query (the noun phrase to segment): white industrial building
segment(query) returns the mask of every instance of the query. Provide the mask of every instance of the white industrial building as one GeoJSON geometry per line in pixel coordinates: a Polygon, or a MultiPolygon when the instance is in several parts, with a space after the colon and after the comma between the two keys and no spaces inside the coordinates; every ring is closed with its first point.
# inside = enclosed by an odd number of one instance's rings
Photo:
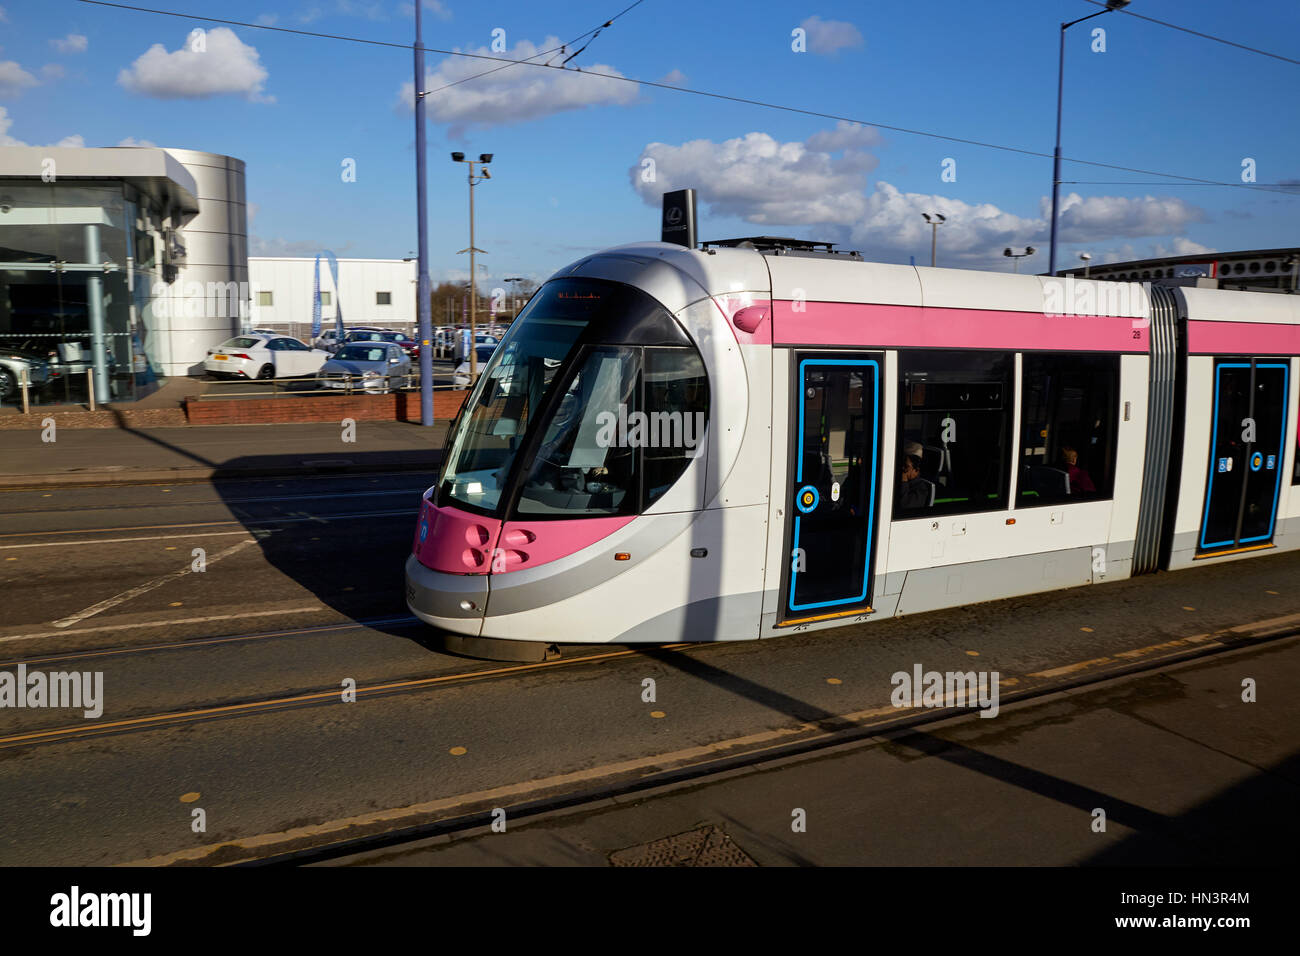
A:
{"type": "Polygon", "coordinates": [[[412,333],[416,324],[417,264],[415,260],[338,258],[338,281],[336,285],[328,259],[312,257],[249,257],[248,262],[252,298],[251,327],[275,330],[308,341],[311,337],[317,274],[319,278],[322,326],[325,331],[333,326],[340,302],[345,326],[372,325],[412,333]]]}

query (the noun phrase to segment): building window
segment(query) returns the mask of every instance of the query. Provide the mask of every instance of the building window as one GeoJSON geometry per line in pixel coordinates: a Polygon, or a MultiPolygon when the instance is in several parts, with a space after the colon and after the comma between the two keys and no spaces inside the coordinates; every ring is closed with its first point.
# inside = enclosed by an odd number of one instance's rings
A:
{"type": "Polygon", "coordinates": [[[386,306],[391,304],[391,292],[376,292],[376,305],[386,306]]]}
{"type": "Polygon", "coordinates": [[[270,291],[258,291],[258,307],[269,307],[273,306],[273,293],[270,291]]]}
{"type": "Polygon", "coordinates": [[[330,306],[332,303],[332,293],[329,291],[321,291],[320,294],[321,302],[322,306],[330,306]]]}
{"type": "Polygon", "coordinates": [[[1118,355],[1060,354],[1025,354],[1022,360],[1022,393],[1020,475],[1018,480],[1017,505],[1025,506],[1111,498],[1113,491],[1120,369],[1118,355]]]}
{"type": "Polygon", "coordinates": [[[894,518],[904,518],[1005,509],[1008,501],[1014,362],[1013,353],[937,351],[900,352],[898,426],[895,481],[894,518]]]}

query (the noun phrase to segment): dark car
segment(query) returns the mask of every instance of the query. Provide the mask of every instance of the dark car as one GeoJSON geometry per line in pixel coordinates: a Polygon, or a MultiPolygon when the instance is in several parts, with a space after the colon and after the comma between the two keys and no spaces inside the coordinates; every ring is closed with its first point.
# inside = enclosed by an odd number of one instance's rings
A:
{"type": "Polygon", "coordinates": [[[420,347],[418,342],[401,332],[386,330],[371,330],[355,329],[348,332],[344,340],[344,344],[356,342],[384,342],[398,345],[408,357],[414,361],[418,360],[420,347]]]}

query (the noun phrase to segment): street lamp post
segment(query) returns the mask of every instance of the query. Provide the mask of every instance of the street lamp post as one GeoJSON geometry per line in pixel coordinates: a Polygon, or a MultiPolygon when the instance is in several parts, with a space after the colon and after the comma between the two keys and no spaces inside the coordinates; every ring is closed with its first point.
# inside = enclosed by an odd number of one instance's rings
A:
{"type": "Polygon", "coordinates": [[[923,217],[932,227],[932,236],[931,265],[933,268],[936,264],[937,227],[946,221],[946,217],[941,214],[922,213],[923,217]]]}
{"type": "Polygon", "coordinates": [[[518,310],[517,297],[517,283],[524,281],[524,277],[506,277],[504,281],[508,283],[512,284],[511,309],[512,317],[512,323],[517,314],[518,310]]]}
{"type": "Polygon", "coordinates": [[[1018,262],[1020,258],[1031,256],[1036,252],[1035,246],[1027,246],[1023,253],[1014,253],[1010,247],[1004,249],[1004,256],[1009,257],[1013,259],[1013,272],[1018,273],[1018,262]]]}
{"type": "Polygon", "coordinates": [[[470,371],[470,384],[472,388],[477,379],[477,350],[475,346],[476,331],[477,282],[475,254],[484,251],[475,248],[474,195],[474,186],[484,180],[491,178],[490,171],[485,167],[493,160],[493,154],[487,153],[480,154],[479,160],[466,160],[463,152],[451,152],[451,159],[456,162],[468,163],[470,246],[459,253],[469,252],[470,258],[470,280],[469,297],[470,341],[469,345],[470,371]],[[476,176],[475,169],[476,164],[484,167],[480,175],[476,176]]]}
{"type": "Polygon", "coordinates": [[[414,49],[414,95],[418,249],[417,260],[417,317],[420,346],[419,353],[421,392],[421,424],[426,427],[434,425],[433,412],[432,331],[431,321],[430,282],[427,240],[425,97],[424,52],[422,38],[421,1],[415,4],[416,39],[414,49]]]}
{"type": "Polygon", "coordinates": [[[1085,272],[1084,277],[1089,279],[1090,273],[1090,263],[1091,257],[1090,253],[1085,252],[1079,254],[1079,258],[1085,263],[1085,272]]]}
{"type": "Polygon", "coordinates": [[[1131,0],[1106,0],[1106,9],[1072,21],[1061,23],[1060,30],[1058,69],[1058,90],[1052,192],[1049,250],[1049,275],[1056,275],[1057,225],[1061,174],[1061,139],[1064,59],[1065,55],[1065,34],[1069,27],[1094,17],[1126,7],[1131,0]]]}

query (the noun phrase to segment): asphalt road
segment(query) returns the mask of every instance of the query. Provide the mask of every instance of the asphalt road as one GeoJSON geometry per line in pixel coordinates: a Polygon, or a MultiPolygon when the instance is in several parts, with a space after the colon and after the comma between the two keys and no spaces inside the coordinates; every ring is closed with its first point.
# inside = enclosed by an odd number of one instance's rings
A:
{"type": "MultiPolygon", "coordinates": [[[[0,668],[103,673],[103,714],[91,720],[70,709],[0,709],[0,863],[216,862],[256,856],[449,819],[548,795],[591,791],[651,774],[896,718],[890,676],[898,670],[997,670],[1007,697],[1215,646],[1223,629],[1300,613],[1300,555],[1282,555],[770,641],[643,650],[567,647],[559,662],[506,666],[442,654],[431,631],[409,619],[402,598],[402,570],[425,477],[403,473],[191,484],[0,492],[0,668]],[[207,570],[192,571],[193,549],[203,548],[207,570]],[[656,701],[642,700],[645,679],[655,680],[656,701]],[[340,699],[348,681],[360,691],[354,703],[340,699]],[[204,833],[192,828],[196,808],[207,816],[204,833]]],[[[1245,778],[1298,749],[1296,713],[1278,707],[1298,690],[1297,668],[1260,659],[1268,690],[1223,750],[1245,778]]],[[[990,810],[980,834],[932,824],[964,806],[959,781],[935,775],[924,813],[903,813],[911,801],[901,796],[890,825],[921,860],[952,860],[989,842],[989,830],[1024,826],[990,810]]],[[[1063,772],[1092,765],[1132,768],[1201,758],[1174,748],[1172,735],[1120,734],[1102,752],[1079,736],[1038,736],[1063,772]]],[[[1004,862],[1086,861],[1097,848],[1058,831],[1059,817],[1042,806],[1031,846],[1007,828],[1004,862]]],[[[1126,804],[1196,805],[1213,776],[1132,774],[1126,804]]],[[[1005,740],[1063,723],[1061,713],[1024,706],[972,722],[981,734],[1005,740]]],[[[873,795],[909,792],[899,759],[866,770],[873,795]]],[[[746,852],[765,863],[792,859],[774,842],[768,854],[750,835],[746,852]]],[[[1107,704],[1075,711],[1071,721],[1106,720],[1107,704]]],[[[899,861],[864,849],[835,862],[899,861]]],[[[699,804],[700,820],[717,812],[717,802],[699,804]]],[[[1145,816],[1128,814],[1139,837],[1145,816]]]]}

